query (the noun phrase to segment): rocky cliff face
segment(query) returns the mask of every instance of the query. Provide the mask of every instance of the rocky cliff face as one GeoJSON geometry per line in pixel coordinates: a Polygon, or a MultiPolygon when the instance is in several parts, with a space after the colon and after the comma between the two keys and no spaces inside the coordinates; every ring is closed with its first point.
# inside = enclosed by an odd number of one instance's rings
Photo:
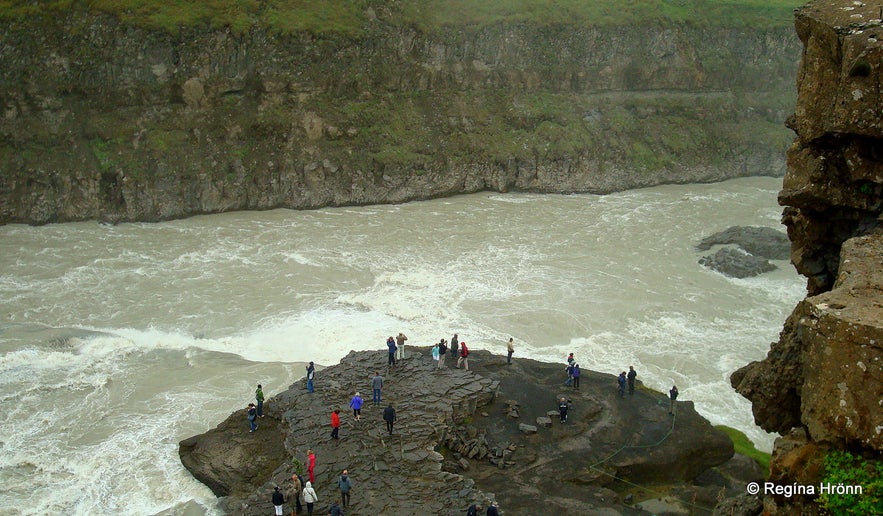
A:
{"type": "Polygon", "coordinates": [[[19,21],[0,27],[0,222],[40,223],[80,219],[155,220],[229,210],[397,202],[488,189],[557,192],[605,192],[672,182],[710,181],[745,175],[777,175],[784,172],[783,152],[790,137],[780,123],[793,105],[793,80],[799,48],[792,31],[660,26],[597,28],[515,25],[454,29],[430,34],[388,23],[383,12],[372,13],[360,37],[281,35],[257,28],[240,35],[227,30],[187,29],[176,35],[133,27],[106,16],[81,11],[61,18],[19,21]]]}
{"type": "MultiPolygon", "coordinates": [[[[753,402],[755,419],[764,429],[789,435],[777,442],[772,465],[772,480],[781,483],[818,484],[821,459],[828,448],[846,448],[879,462],[883,448],[883,279],[883,234],[880,230],[883,181],[883,72],[883,31],[880,8],[849,1],[828,0],[811,3],[797,12],[796,28],[804,47],[799,73],[797,109],[789,123],[798,135],[788,154],[788,168],[780,198],[792,245],[791,260],[808,279],[809,296],[797,306],[765,361],[752,363],[732,375],[733,386],[753,402]]],[[[798,514],[817,512],[810,498],[767,498],[767,510],[798,514]]]]}

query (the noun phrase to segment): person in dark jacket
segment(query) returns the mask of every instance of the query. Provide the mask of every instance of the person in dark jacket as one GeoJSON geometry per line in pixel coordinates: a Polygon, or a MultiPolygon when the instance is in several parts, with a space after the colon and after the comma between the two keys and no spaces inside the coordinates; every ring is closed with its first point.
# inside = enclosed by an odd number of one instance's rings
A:
{"type": "Polygon", "coordinates": [[[330,516],[344,516],[344,512],[340,505],[340,500],[338,500],[330,506],[328,514],[330,516]]]}
{"type": "Polygon", "coordinates": [[[629,371],[627,375],[627,379],[629,395],[633,395],[634,393],[635,381],[637,374],[633,366],[629,366],[629,371]]]}
{"type": "Polygon", "coordinates": [[[284,495],[280,491],[278,486],[274,486],[274,491],[272,495],[272,502],[274,506],[275,510],[275,515],[282,516],[283,514],[284,495]]]}
{"type": "Polygon", "coordinates": [[[566,423],[569,406],[569,402],[566,398],[563,397],[559,399],[558,407],[561,424],[566,423]]]}
{"type": "Polygon", "coordinates": [[[388,366],[394,366],[396,363],[396,352],[397,348],[395,340],[392,336],[389,336],[385,344],[388,346],[388,366]]]}
{"type": "Polygon", "coordinates": [[[452,359],[459,357],[459,345],[458,334],[455,333],[452,338],[450,345],[452,359]]]}
{"type": "Polygon", "coordinates": [[[263,417],[263,404],[265,399],[261,384],[258,384],[255,392],[255,396],[257,404],[257,417],[263,417]]]}
{"type": "Polygon", "coordinates": [[[257,413],[255,405],[253,403],[249,403],[247,411],[247,419],[249,424],[249,428],[250,428],[249,432],[253,432],[259,427],[256,423],[257,413]]]}
{"type": "Polygon", "coordinates": [[[486,514],[488,516],[499,516],[498,506],[496,502],[492,502],[490,506],[488,508],[486,514]]]}
{"type": "Polygon", "coordinates": [[[626,375],[625,371],[620,373],[618,378],[619,392],[621,399],[625,396],[626,385],[627,383],[626,375]]]}
{"type": "Polygon", "coordinates": [[[679,394],[678,388],[674,384],[669,392],[670,398],[670,406],[669,415],[675,415],[676,409],[676,401],[679,394]]]}
{"type": "Polygon", "coordinates": [[[397,419],[395,410],[391,404],[383,411],[383,418],[386,422],[387,430],[388,428],[389,435],[393,435],[393,427],[394,423],[397,419]]]}
{"type": "Polygon", "coordinates": [[[314,384],[315,370],[314,363],[311,361],[307,367],[306,371],[307,391],[311,393],[314,392],[314,384]]]}
{"type": "Polygon", "coordinates": [[[438,368],[441,369],[445,367],[445,360],[447,352],[447,345],[445,339],[441,339],[438,345],[439,357],[438,368]]]}
{"type": "Polygon", "coordinates": [[[352,488],[352,484],[351,480],[348,475],[348,470],[343,470],[338,480],[338,487],[340,491],[342,504],[344,508],[347,508],[350,502],[350,492],[352,488]]]}
{"type": "Polygon", "coordinates": [[[468,507],[466,515],[469,516],[478,516],[478,511],[481,510],[481,506],[477,504],[472,504],[468,507]]]}
{"type": "Polygon", "coordinates": [[[573,385],[574,389],[579,389],[579,385],[581,373],[580,369],[579,364],[574,364],[572,371],[573,385]]]}

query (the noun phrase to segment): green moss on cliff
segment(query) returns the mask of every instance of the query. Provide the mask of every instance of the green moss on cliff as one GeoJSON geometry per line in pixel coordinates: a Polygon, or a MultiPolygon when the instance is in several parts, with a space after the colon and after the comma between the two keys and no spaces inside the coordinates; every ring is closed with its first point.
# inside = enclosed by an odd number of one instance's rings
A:
{"type": "Polygon", "coordinates": [[[283,33],[310,33],[318,36],[336,34],[355,36],[361,34],[368,21],[376,16],[393,25],[412,26],[431,32],[446,27],[486,26],[501,23],[527,23],[541,25],[570,25],[601,26],[652,23],[692,23],[705,26],[760,27],[789,26],[792,22],[792,9],[803,3],[795,0],[644,0],[640,2],[623,2],[619,0],[423,0],[402,0],[395,2],[372,0],[331,0],[320,2],[304,0],[181,0],[174,2],[155,0],[92,0],[84,4],[61,0],[35,3],[29,0],[0,0],[0,19],[24,19],[55,15],[60,12],[76,9],[104,12],[137,26],[176,33],[183,27],[229,27],[235,32],[244,32],[255,26],[267,27],[283,33]]]}

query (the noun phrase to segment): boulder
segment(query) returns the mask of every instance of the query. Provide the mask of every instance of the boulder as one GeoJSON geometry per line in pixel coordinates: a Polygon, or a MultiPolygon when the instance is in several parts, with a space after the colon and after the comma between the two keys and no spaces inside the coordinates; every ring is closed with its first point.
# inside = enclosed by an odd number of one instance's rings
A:
{"type": "Polygon", "coordinates": [[[743,226],[733,226],[724,231],[716,233],[703,239],[695,248],[700,251],[706,251],[717,245],[733,245],[752,255],[772,260],[788,260],[790,255],[791,244],[786,233],[779,230],[767,227],[743,226]]]}
{"type": "Polygon", "coordinates": [[[727,248],[722,248],[712,255],[702,257],[698,262],[699,264],[721,273],[727,276],[737,278],[743,278],[750,277],[775,270],[777,267],[766,259],[762,257],[752,255],[741,249],[727,248]]]}

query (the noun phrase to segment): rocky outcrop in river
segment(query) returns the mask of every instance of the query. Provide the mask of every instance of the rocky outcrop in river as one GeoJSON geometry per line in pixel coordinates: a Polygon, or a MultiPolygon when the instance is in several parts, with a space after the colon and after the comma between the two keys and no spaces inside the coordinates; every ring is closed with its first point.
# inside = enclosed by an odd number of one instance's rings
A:
{"type": "Polygon", "coordinates": [[[799,51],[798,40],[788,27],[700,26],[670,23],[624,24],[600,27],[563,24],[500,23],[422,30],[401,21],[394,2],[371,2],[355,35],[282,32],[255,25],[249,29],[182,27],[173,34],[74,6],[64,13],[30,14],[0,23],[0,222],[44,223],[73,220],[150,221],[233,210],[402,202],[483,190],[600,193],[668,183],[708,182],[749,175],[781,175],[790,134],[780,125],[793,106],[793,82],[799,51]]]}
{"type": "Polygon", "coordinates": [[[181,462],[220,497],[230,514],[262,515],[271,511],[270,496],[274,485],[285,486],[310,448],[317,454],[316,485],[321,515],[338,494],[335,481],[346,468],[353,483],[351,514],[463,514],[470,503],[498,502],[504,514],[545,514],[556,511],[578,514],[646,514],[660,511],[642,503],[679,511],[692,504],[713,508],[721,494],[743,493],[745,481],[763,477],[757,465],[741,456],[733,459],[733,442],[696,413],[690,401],[679,402],[675,416],[670,414],[667,396],[639,385],[634,396],[618,397],[615,375],[584,371],[580,388],[564,387],[564,366],[517,358],[508,366],[504,357],[477,350],[470,354],[470,371],[454,368],[450,362],[439,371],[426,348],[410,348],[409,357],[388,369],[386,350],[351,352],[340,363],[317,372],[315,393],[307,393],[303,380],[269,399],[256,433],[248,432],[244,410],[238,411],[212,431],[180,442],[181,462]],[[372,407],[370,381],[376,370],[384,377],[383,404],[372,407]],[[367,400],[360,421],[355,421],[347,404],[357,390],[367,400]],[[393,435],[388,434],[381,415],[388,403],[398,411],[393,435]],[[330,439],[330,413],[339,408],[343,422],[339,440],[330,439]],[[556,408],[562,395],[571,403],[566,423],[561,423],[556,408]],[[630,494],[631,487],[622,480],[654,489],[630,494]],[[663,491],[669,494],[668,501],[656,500],[663,491]]]}
{"type": "MultiPolygon", "coordinates": [[[[879,6],[859,2],[826,0],[814,2],[796,12],[796,30],[805,47],[799,74],[797,110],[788,123],[798,135],[788,154],[788,169],[779,199],[785,207],[783,219],[792,242],[791,261],[808,280],[808,297],[796,307],[765,360],[747,365],[732,375],[732,385],[752,402],[756,422],[769,431],[785,434],[775,445],[770,478],[781,485],[817,485],[824,472],[821,466],[828,449],[848,449],[874,464],[883,460],[883,310],[880,297],[883,292],[883,232],[880,227],[883,204],[883,97],[883,26],[879,6]]],[[[815,496],[780,496],[765,496],[765,510],[772,514],[818,514],[815,496]]],[[[876,499],[878,510],[883,511],[878,493],[876,499]]]]}

